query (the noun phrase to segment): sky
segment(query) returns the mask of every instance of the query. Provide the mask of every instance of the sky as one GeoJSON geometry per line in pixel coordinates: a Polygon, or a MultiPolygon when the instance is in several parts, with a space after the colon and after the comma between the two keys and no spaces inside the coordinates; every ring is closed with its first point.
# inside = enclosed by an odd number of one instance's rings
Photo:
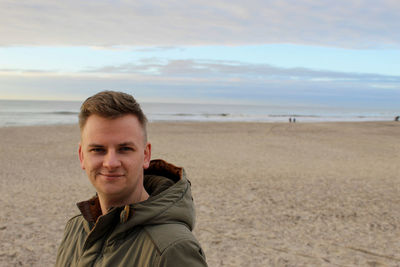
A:
{"type": "Polygon", "coordinates": [[[22,99],[81,100],[101,90],[116,90],[131,93],[140,101],[153,102],[182,102],[304,105],[325,106],[355,106],[399,109],[400,99],[400,0],[373,0],[294,0],[200,1],[196,0],[174,1],[153,1],[72,0],[66,1],[44,0],[0,0],[0,99],[22,99]]]}

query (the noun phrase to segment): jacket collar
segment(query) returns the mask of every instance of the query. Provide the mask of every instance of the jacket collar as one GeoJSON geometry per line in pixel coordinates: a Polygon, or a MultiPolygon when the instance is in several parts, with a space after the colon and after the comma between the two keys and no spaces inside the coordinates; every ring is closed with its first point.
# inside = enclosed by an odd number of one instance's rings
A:
{"type": "MultiPolygon", "coordinates": [[[[144,184],[146,190],[152,196],[156,195],[170,186],[182,179],[184,172],[183,168],[176,166],[165,161],[160,159],[156,159],[151,161],[148,169],[144,170],[145,179],[144,184]],[[153,179],[157,176],[165,177],[169,177],[163,181],[161,187],[159,179],[153,179]],[[152,179],[146,179],[146,176],[152,176],[152,179]]],[[[86,221],[94,225],[102,214],[99,200],[97,195],[88,200],[76,203],[78,207],[86,221]]]]}

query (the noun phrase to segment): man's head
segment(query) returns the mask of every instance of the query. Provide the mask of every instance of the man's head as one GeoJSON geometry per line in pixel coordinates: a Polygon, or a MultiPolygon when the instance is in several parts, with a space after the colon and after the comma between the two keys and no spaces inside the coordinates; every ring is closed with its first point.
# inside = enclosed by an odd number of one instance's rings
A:
{"type": "Polygon", "coordinates": [[[81,132],[81,141],[79,145],[79,155],[81,166],[86,172],[90,181],[96,189],[99,197],[103,213],[111,206],[119,206],[145,200],[148,196],[143,186],[143,170],[149,167],[151,155],[151,144],[146,141],[146,118],[139,105],[132,96],[124,93],[104,91],[89,98],[83,103],[79,117],[81,132]]]}
{"type": "Polygon", "coordinates": [[[85,100],[81,107],[79,117],[79,126],[82,133],[88,119],[92,115],[97,115],[101,117],[109,119],[113,119],[127,115],[134,115],[138,120],[142,128],[146,143],[147,139],[147,119],[142,110],[140,106],[132,96],[128,94],[120,92],[110,91],[102,91],[92,96],[85,100]]]}

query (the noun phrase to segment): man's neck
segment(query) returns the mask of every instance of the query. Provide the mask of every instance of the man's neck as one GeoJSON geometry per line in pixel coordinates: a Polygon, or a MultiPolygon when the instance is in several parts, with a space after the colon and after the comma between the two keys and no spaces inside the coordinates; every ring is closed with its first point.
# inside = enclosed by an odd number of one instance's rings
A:
{"type": "Polygon", "coordinates": [[[144,188],[140,194],[135,196],[133,195],[128,198],[123,199],[119,199],[107,198],[99,194],[99,201],[103,216],[104,215],[108,212],[110,208],[115,207],[119,207],[144,201],[145,200],[149,198],[149,194],[147,193],[145,189],[144,188]]]}

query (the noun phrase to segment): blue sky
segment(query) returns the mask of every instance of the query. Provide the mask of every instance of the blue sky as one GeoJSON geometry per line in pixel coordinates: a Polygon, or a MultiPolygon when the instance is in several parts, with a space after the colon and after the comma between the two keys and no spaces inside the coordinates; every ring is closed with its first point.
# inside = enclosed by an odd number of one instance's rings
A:
{"type": "Polygon", "coordinates": [[[28,1],[1,0],[0,5],[0,85],[0,99],[60,99],[81,100],[101,90],[109,89],[129,92],[142,101],[277,104],[387,107],[396,109],[400,100],[400,18],[400,2],[392,0],[374,1],[345,0],[329,1],[304,0],[262,1],[219,1],[201,2],[192,0],[182,1],[52,1],[48,0],[28,1]]]}

